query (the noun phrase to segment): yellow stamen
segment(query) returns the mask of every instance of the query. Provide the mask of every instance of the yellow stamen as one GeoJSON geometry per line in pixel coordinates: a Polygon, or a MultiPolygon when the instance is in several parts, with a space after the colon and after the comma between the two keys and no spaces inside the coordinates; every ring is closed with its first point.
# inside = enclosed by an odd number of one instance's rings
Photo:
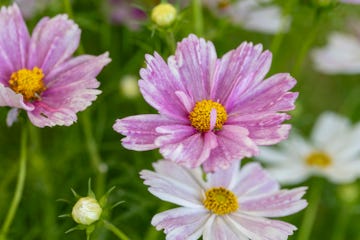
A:
{"type": "Polygon", "coordinates": [[[216,188],[212,188],[206,191],[205,194],[205,198],[203,202],[205,208],[211,211],[216,214],[221,215],[228,214],[236,211],[239,207],[239,206],[236,195],[232,192],[222,187],[218,187],[216,188]]]}
{"type": "Polygon", "coordinates": [[[224,107],[224,106],[217,102],[215,102],[211,100],[203,100],[196,103],[195,106],[192,111],[189,115],[189,119],[191,123],[191,125],[195,128],[200,132],[206,132],[213,129],[210,129],[210,114],[213,108],[214,109],[216,110],[216,119],[215,130],[220,130],[227,119],[227,113],[224,107]]]}
{"type": "Polygon", "coordinates": [[[306,157],[306,164],[310,166],[315,166],[323,168],[325,168],[332,164],[332,160],[331,159],[326,153],[322,152],[314,152],[310,154],[306,157]]]}
{"type": "Polygon", "coordinates": [[[44,75],[41,69],[35,66],[32,70],[24,68],[19,70],[16,72],[12,73],[12,74],[9,81],[9,87],[17,93],[21,93],[23,96],[25,101],[33,101],[39,99],[41,94],[46,88],[43,82],[44,75]]]}

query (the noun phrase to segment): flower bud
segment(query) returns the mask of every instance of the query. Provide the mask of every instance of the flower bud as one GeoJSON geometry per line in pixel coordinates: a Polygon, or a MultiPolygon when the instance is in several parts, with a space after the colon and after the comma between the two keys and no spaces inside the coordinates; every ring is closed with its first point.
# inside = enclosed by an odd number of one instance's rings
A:
{"type": "Polygon", "coordinates": [[[96,199],[91,197],[82,197],[77,201],[72,210],[72,216],[75,222],[85,225],[89,225],[100,219],[101,214],[102,212],[102,209],[96,199]]]}
{"type": "Polygon", "coordinates": [[[162,3],[153,8],[151,15],[151,17],[152,21],[156,23],[158,26],[163,27],[167,27],[169,26],[174,22],[176,18],[177,12],[176,8],[172,5],[168,3],[162,3]]]}

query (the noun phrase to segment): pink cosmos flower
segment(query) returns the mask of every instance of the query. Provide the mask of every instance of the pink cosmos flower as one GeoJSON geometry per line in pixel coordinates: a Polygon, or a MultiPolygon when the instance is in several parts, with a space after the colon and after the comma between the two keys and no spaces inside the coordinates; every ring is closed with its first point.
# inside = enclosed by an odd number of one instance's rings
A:
{"type": "Polygon", "coordinates": [[[214,173],[207,173],[205,182],[201,168],[188,169],[170,161],[163,160],[154,164],[155,171],[144,170],[140,172],[141,177],[146,185],[150,186],[149,191],[160,199],[182,206],[155,215],[151,223],[159,230],[164,229],[167,240],[176,239],[197,239],[201,237],[205,240],[210,239],[216,240],[229,239],[265,239],[270,240],[287,239],[297,227],[283,221],[268,219],[268,217],[282,217],[298,212],[307,206],[306,200],[301,199],[305,193],[306,187],[301,187],[290,190],[280,190],[279,184],[264,171],[258,163],[250,163],[239,169],[239,161],[234,162],[227,170],[220,170],[214,173]]]}
{"type": "Polygon", "coordinates": [[[0,15],[0,106],[12,107],[8,115],[7,122],[10,126],[16,119],[19,108],[25,110],[30,120],[34,125],[39,127],[59,125],[70,125],[77,120],[76,112],[83,110],[90,105],[101,91],[97,89],[100,83],[95,78],[104,66],[109,63],[108,53],[98,56],[83,55],[76,57],[71,57],[78,46],[80,38],[80,28],[65,15],[59,15],[52,18],[43,18],[36,26],[30,36],[18,6],[15,4],[9,7],[2,7],[0,15]]]}
{"type": "Polygon", "coordinates": [[[157,110],[160,114],[145,114],[118,119],[114,125],[114,130],[126,136],[122,141],[123,146],[129,149],[141,151],[159,148],[164,157],[187,167],[196,167],[203,164],[205,171],[214,171],[219,168],[227,168],[233,160],[252,156],[258,153],[258,145],[269,145],[277,143],[286,138],[290,129],[290,125],[281,123],[285,120],[290,118],[289,114],[277,112],[290,110],[294,108],[294,102],[298,94],[289,91],[297,82],[287,73],[277,74],[263,81],[270,67],[272,54],[268,51],[262,52],[262,46],[244,42],[236,49],[225,54],[222,58],[218,59],[213,44],[195,36],[191,35],[178,44],[177,49],[174,56],[170,56],[167,64],[157,53],[153,55],[146,55],[147,67],[140,70],[141,79],[139,83],[141,92],[147,102],[157,110]]]}

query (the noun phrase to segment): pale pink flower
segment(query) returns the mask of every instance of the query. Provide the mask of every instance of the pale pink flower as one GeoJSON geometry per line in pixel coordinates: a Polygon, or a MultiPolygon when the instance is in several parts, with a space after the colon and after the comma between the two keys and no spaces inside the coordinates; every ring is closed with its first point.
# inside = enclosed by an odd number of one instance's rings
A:
{"type": "Polygon", "coordinates": [[[133,116],[117,120],[113,127],[118,132],[126,136],[122,141],[123,146],[128,149],[141,151],[159,148],[164,157],[187,167],[196,167],[203,164],[205,171],[214,171],[219,168],[227,168],[233,160],[252,156],[258,153],[258,145],[271,145],[286,139],[291,126],[281,123],[291,117],[287,114],[278,112],[292,110],[298,94],[289,91],[297,82],[287,73],[276,74],[263,81],[270,67],[272,54],[268,51],[262,52],[262,46],[244,42],[236,49],[225,54],[222,58],[218,59],[213,44],[195,36],[191,35],[179,43],[174,56],[170,56],[167,64],[157,52],[153,55],[146,55],[147,67],[140,70],[141,79],[139,83],[141,92],[147,102],[157,110],[160,114],[148,114],[133,116]]]}
{"type": "Polygon", "coordinates": [[[257,163],[250,163],[239,169],[239,161],[234,162],[227,170],[220,170],[214,173],[208,173],[205,181],[201,168],[188,169],[170,161],[162,160],[154,164],[155,171],[143,170],[140,174],[152,194],[165,201],[180,205],[180,207],[162,212],[155,215],[151,222],[158,230],[163,229],[167,240],[178,239],[185,239],[192,240],[201,238],[205,240],[240,239],[265,239],[270,240],[287,239],[297,227],[283,221],[275,220],[268,218],[287,216],[301,210],[307,206],[306,200],[301,199],[305,193],[306,187],[300,187],[289,190],[281,190],[279,184],[257,163]]]}
{"type": "Polygon", "coordinates": [[[344,3],[355,4],[360,4],[360,0],[340,0],[340,2],[344,3]]]}
{"type": "Polygon", "coordinates": [[[30,120],[34,125],[39,127],[59,125],[70,125],[77,120],[76,113],[88,107],[101,91],[97,89],[100,83],[95,78],[101,70],[110,60],[107,53],[99,56],[83,55],[72,58],[72,55],[78,47],[80,38],[80,28],[65,15],[58,15],[53,18],[45,17],[36,25],[31,36],[30,36],[18,6],[15,4],[9,7],[1,7],[0,16],[0,106],[8,106],[12,108],[8,115],[7,122],[10,126],[16,119],[19,108],[25,110],[30,120]]]}

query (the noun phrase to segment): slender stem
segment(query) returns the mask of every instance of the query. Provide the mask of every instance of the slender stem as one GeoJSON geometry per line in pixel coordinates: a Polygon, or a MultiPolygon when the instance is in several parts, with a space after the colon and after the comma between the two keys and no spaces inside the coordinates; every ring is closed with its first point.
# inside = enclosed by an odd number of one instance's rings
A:
{"type": "Polygon", "coordinates": [[[119,239],[124,240],[129,240],[129,238],[119,229],[114,225],[111,223],[105,220],[104,221],[103,220],[104,224],[104,225],[106,229],[107,229],[116,235],[119,239]]]}
{"type": "Polygon", "coordinates": [[[315,13],[314,14],[313,23],[311,29],[302,46],[300,50],[299,56],[297,58],[294,66],[292,71],[294,76],[297,77],[301,70],[305,57],[306,57],[311,46],[316,37],[321,26],[321,21],[320,21],[323,14],[321,9],[316,9],[315,13]]]}
{"type": "Polygon", "coordinates": [[[310,191],[308,199],[309,206],[306,209],[303,219],[302,224],[299,230],[297,239],[300,240],[308,240],[312,230],[317,213],[322,193],[323,186],[324,184],[324,180],[320,178],[314,178],[310,187],[310,191]]]}
{"type": "Polygon", "coordinates": [[[73,14],[70,0],[64,0],[64,6],[65,12],[70,16],[68,17],[73,18],[73,14]]]}
{"type": "Polygon", "coordinates": [[[93,169],[95,170],[96,176],[95,192],[97,196],[101,195],[105,192],[103,188],[105,183],[105,172],[107,171],[102,170],[102,165],[103,165],[98,149],[98,147],[92,132],[92,126],[90,118],[90,114],[89,111],[84,111],[82,117],[82,125],[84,133],[86,140],[86,144],[89,155],[93,169]]]}
{"type": "Polygon", "coordinates": [[[27,130],[25,126],[24,126],[22,130],[21,136],[21,140],[20,159],[19,170],[16,187],[14,196],[11,203],[10,202],[10,207],[7,214],[0,233],[0,239],[2,240],[6,240],[7,238],[7,234],[10,226],[14,218],[19,204],[22,197],[25,181],[26,176],[27,160],[27,130]]]}
{"type": "Polygon", "coordinates": [[[203,27],[203,17],[201,0],[192,0],[193,15],[194,27],[194,32],[199,36],[203,36],[204,32],[203,27]]]}
{"type": "Polygon", "coordinates": [[[331,240],[342,240],[347,238],[345,238],[346,228],[348,223],[351,215],[351,205],[350,207],[348,203],[342,203],[342,206],[337,217],[336,218],[336,222],[332,236],[331,240]]]}

